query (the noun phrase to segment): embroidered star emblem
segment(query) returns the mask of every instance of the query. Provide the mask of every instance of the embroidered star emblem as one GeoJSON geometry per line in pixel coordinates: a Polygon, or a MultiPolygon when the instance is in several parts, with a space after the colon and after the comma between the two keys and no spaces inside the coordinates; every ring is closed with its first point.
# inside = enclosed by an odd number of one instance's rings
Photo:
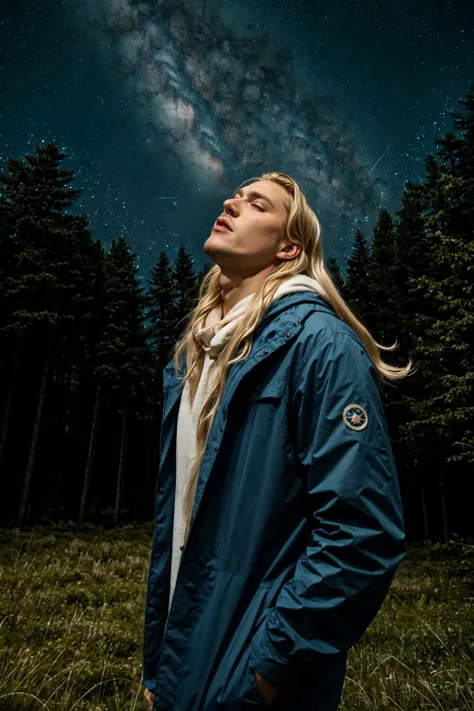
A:
{"type": "Polygon", "coordinates": [[[350,428],[356,430],[362,430],[368,425],[368,415],[366,410],[360,405],[354,403],[345,407],[342,417],[345,424],[350,428]]]}

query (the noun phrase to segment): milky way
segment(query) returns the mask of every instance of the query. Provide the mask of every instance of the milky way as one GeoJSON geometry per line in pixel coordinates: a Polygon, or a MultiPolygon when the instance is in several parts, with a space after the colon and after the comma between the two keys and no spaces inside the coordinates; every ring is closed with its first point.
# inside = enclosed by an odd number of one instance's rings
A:
{"type": "Polygon", "coordinates": [[[452,128],[451,111],[459,111],[458,102],[468,89],[474,70],[474,5],[471,0],[418,2],[373,0],[367,2],[348,0],[208,0],[43,0],[39,4],[5,0],[0,21],[0,164],[4,168],[7,158],[34,154],[36,147],[54,139],[67,156],[64,166],[75,174],[74,186],[83,191],[72,209],[87,215],[93,235],[108,249],[112,240],[123,234],[135,254],[144,280],[163,249],[173,261],[180,247],[186,247],[199,269],[209,261],[202,249],[225,200],[242,181],[272,169],[287,172],[298,181],[320,221],[325,256],[336,255],[343,269],[351,252],[357,227],[369,238],[382,207],[395,215],[406,180],[422,181],[426,154],[436,152],[434,141],[452,128]]]}
{"type": "Polygon", "coordinates": [[[223,23],[216,12],[207,13],[194,11],[178,0],[161,0],[153,5],[129,0],[102,0],[89,15],[90,22],[100,30],[103,46],[120,60],[124,80],[136,101],[136,109],[156,140],[157,150],[170,152],[185,170],[189,179],[201,181],[205,187],[219,186],[228,190],[246,175],[284,167],[286,172],[296,173],[315,189],[320,210],[334,211],[340,220],[366,214],[380,199],[380,184],[369,173],[363,149],[347,129],[347,125],[334,114],[333,101],[315,90],[310,93],[299,85],[294,68],[294,60],[284,51],[278,52],[267,37],[256,28],[239,35],[223,23]]]}

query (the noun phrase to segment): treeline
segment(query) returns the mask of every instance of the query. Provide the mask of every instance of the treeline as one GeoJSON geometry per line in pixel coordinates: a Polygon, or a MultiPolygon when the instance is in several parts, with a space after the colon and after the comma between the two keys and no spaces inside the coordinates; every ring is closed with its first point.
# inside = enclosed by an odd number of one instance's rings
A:
{"type": "MultiPolygon", "coordinates": [[[[134,255],[121,235],[107,252],[91,233],[86,216],[68,212],[81,192],[71,187],[75,175],[60,165],[66,157],[53,141],[22,160],[10,158],[0,181],[0,512],[2,522],[22,526],[50,519],[100,523],[152,518],[159,463],[159,441],[162,401],[162,372],[198,298],[199,286],[209,266],[196,274],[191,256],[180,247],[173,265],[161,251],[145,288],[140,283],[134,255]]],[[[471,533],[470,491],[474,466],[474,368],[470,350],[474,340],[474,95],[472,89],[460,103],[465,113],[453,113],[453,130],[436,142],[438,153],[425,158],[426,179],[419,183],[407,183],[396,215],[382,209],[370,241],[358,229],[344,279],[334,258],[327,261],[328,267],[346,301],[382,345],[400,344],[394,352],[382,351],[383,359],[397,366],[412,358],[417,372],[401,382],[384,385],[382,391],[401,484],[408,535],[412,539],[446,540],[454,533],[464,536],[471,533]]]]}

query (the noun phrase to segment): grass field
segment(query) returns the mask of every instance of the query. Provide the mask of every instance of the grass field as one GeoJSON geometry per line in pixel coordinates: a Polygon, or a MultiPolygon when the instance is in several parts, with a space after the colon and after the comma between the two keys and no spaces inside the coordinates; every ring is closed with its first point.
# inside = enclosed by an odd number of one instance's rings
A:
{"type": "MultiPolygon", "coordinates": [[[[141,662],[144,606],[152,532],[151,524],[110,528],[64,526],[39,527],[22,532],[18,529],[0,530],[0,711],[38,710],[63,711],[131,711],[144,708],[141,662]]],[[[402,710],[474,711],[474,544],[455,539],[448,544],[409,546],[383,607],[357,645],[349,653],[347,674],[340,711],[402,710]]]]}

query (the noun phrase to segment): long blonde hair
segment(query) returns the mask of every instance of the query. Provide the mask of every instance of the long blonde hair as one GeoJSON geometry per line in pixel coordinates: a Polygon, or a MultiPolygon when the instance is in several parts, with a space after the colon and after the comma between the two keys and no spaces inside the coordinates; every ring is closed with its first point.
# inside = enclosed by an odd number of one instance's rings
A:
{"type": "MultiPolygon", "coordinates": [[[[362,340],[382,379],[391,380],[401,379],[412,373],[412,360],[404,367],[398,367],[385,363],[380,356],[380,351],[394,351],[397,347],[397,341],[391,346],[384,346],[376,342],[368,330],[355,316],[343,299],[324,265],[320,225],[316,215],[307,202],[303,193],[294,179],[282,172],[270,172],[243,182],[241,186],[259,180],[273,181],[285,188],[289,196],[287,204],[289,214],[279,238],[301,246],[299,253],[294,259],[284,260],[266,279],[261,290],[251,302],[232,335],[209,368],[209,375],[218,366],[221,372],[205,401],[198,420],[196,440],[196,457],[186,485],[183,510],[186,523],[185,542],[188,536],[199,471],[211,427],[222,398],[229,369],[232,364],[245,359],[251,351],[253,336],[281,283],[293,275],[302,274],[315,279],[323,289],[326,299],[339,317],[345,320],[362,340]]],[[[186,373],[180,380],[189,380],[190,402],[192,406],[203,368],[205,353],[195,333],[204,326],[207,316],[213,309],[222,305],[222,290],[220,284],[221,268],[216,264],[205,276],[200,286],[198,302],[187,317],[188,321],[184,334],[175,346],[173,359],[176,371],[180,371],[180,355],[186,347],[186,373]]]]}

